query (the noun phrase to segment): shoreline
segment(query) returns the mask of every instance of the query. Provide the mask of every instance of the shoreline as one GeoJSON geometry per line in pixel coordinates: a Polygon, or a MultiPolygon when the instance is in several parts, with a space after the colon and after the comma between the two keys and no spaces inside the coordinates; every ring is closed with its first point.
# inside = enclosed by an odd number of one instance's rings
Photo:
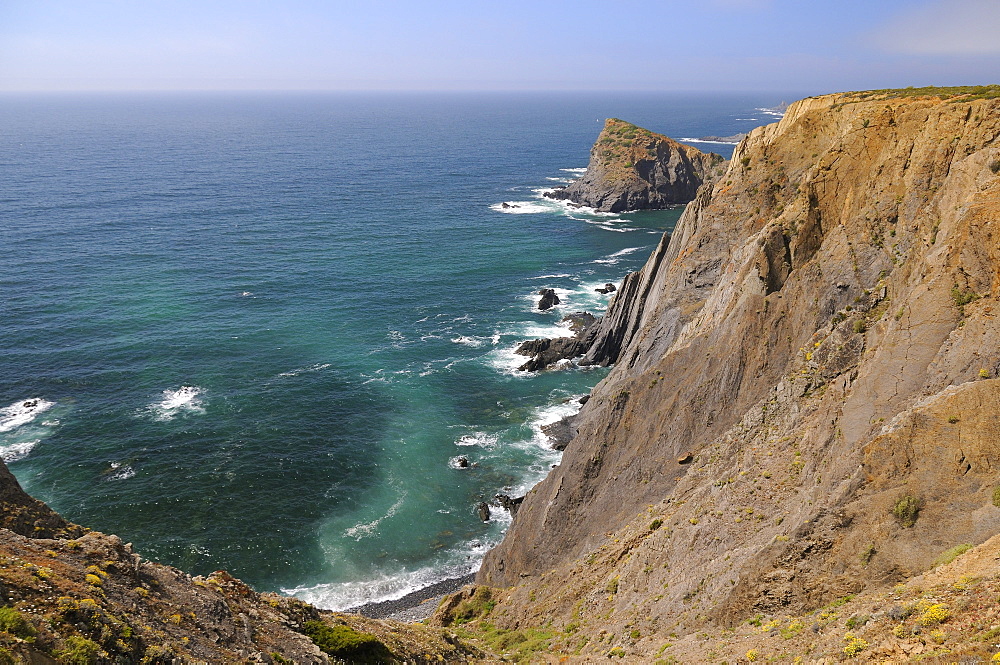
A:
{"type": "Polygon", "coordinates": [[[427,586],[409,593],[398,599],[368,603],[341,611],[342,613],[355,614],[374,619],[391,619],[412,622],[422,621],[432,615],[443,597],[458,590],[474,581],[476,573],[474,572],[461,577],[447,579],[427,586]]]}

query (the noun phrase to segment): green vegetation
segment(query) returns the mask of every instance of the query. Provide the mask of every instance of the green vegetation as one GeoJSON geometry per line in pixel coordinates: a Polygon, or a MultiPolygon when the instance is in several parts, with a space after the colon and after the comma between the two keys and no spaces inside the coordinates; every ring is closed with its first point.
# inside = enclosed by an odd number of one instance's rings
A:
{"type": "Polygon", "coordinates": [[[353,663],[373,664],[386,662],[390,662],[394,659],[386,646],[373,635],[357,631],[347,626],[339,625],[329,625],[321,621],[311,620],[304,624],[303,631],[320,649],[329,655],[353,663]]]}
{"type": "Polygon", "coordinates": [[[978,299],[981,296],[970,290],[964,290],[956,285],[951,290],[951,295],[955,303],[959,308],[978,299]]]}
{"type": "Polygon", "coordinates": [[[456,607],[453,614],[453,623],[458,625],[470,622],[478,619],[490,613],[495,606],[495,602],[492,597],[492,593],[488,587],[478,586],[471,597],[460,602],[456,607]]]}
{"type": "Polygon", "coordinates": [[[34,636],[37,632],[34,627],[20,611],[12,607],[0,607],[0,630],[24,639],[34,636]]]}
{"type": "MultiPolygon", "coordinates": [[[[660,528],[663,523],[663,519],[654,519],[650,524],[648,528],[650,532],[654,531],[660,528]]],[[[1000,487],[998,487],[998,491],[1000,491],[1000,487]]]]}
{"type": "Polygon", "coordinates": [[[995,507],[1000,507],[1000,485],[994,488],[992,495],[992,502],[995,507]]]}
{"type": "Polygon", "coordinates": [[[860,555],[862,565],[868,565],[874,556],[877,552],[877,550],[874,543],[871,543],[860,555]]]}
{"type": "Polygon", "coordinates": [[[969,101],[977,99],[992,99],[1000,97],[1000,85],[983,85],[979,86],[960,86],[942,87],[938,86],[910,87],[898,89],[883,89],[864,91],[859,91],[848,93],[860,100],[883,100],[899,98],[934,97],[950,101],[969,101]]]}
{"type": "Polygon", "coordinates": [[[76,635],[66,638],[64,649],[56,652],[55,654],[59,661],[71,665],[90,665],[98,662],[102,655],[102,651],[99,645],[93,641],[76,635]]]}
{"type": "Polygon", "coordinates": [[[931,566],[932,569],[950,563],[959,556],[963,554],[975,546],[971,544],[966,543],[958,545],[947,550],[937,557],[931,566]]]}
{"type": "Polygon", "coordinates": [[[896,502],[892,510],[892,514],[903,526],[908,528],[914,526],[918,518],[922,505],[922,501],[915,497],[909,495],[905,495],[896,502]]]}

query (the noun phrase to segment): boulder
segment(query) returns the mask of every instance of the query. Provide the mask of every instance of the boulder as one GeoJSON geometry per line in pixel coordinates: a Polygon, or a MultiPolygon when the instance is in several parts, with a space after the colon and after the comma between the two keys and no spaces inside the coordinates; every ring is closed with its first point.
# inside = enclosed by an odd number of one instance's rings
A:
{"type": "Polygon", "coordinates": [[[553,289],[541,289],[538,293],[541,297],[538,304],[538,309],[544,311],[549,309],[556,305],[560,304],[560,299],[553,289]]]}

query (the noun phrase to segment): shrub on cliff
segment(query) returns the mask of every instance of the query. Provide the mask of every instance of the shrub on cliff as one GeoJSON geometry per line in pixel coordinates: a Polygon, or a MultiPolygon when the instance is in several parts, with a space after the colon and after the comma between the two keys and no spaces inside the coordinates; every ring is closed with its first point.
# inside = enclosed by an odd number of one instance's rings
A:
{"type": "Polygon", "coordinates": [[[905,527],[911,527],[916,523],[922,504],[921,499],[907,495],[900,498],[893,507],[892,513],[901,524],[905,527]]]}

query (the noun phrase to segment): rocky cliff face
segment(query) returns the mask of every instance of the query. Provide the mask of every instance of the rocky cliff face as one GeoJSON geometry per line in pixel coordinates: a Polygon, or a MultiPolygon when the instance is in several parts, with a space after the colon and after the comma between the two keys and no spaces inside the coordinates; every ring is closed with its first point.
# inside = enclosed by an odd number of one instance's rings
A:
{"type": "Polygon", "coordinates": [[[694,148],[683,145],[663,135],[654,133],[618,119],[608,119],[591,151],[590,161],[585,175],[567,187],[545,194],[551,198],[568,200],[577,204],[589,206],[599,211],[614,212],[644,209],[658,209],[691,201],[703,182],[722,172],[723,157],[713,153],[704,153],[694,148]]]}
{"type": "Polygon", "coordinates": [[[725,174],[690,203],[673,234],[615,296],[589,358],[617,364],[581,412],[579,435],[568,445],[562,463],[527,496],[503,543],[489,554],[476,581],[512,589],[490,619],[500,626],[548,621],[583,637],[582,654],[606,653],[611,646],[637,658],[649,658],[671,632],[682,634],[734,625],[756,614],[804,612],[863,589],[888,585],[926,569],[942,552],[958,544],[978,544],[1000,532],[999,479],[1000,418],[1000,100],[989,94],[941,99],[885,92],[814,97],[792,105],[781,122],[755,130],[738,146],[725,174]]]}

